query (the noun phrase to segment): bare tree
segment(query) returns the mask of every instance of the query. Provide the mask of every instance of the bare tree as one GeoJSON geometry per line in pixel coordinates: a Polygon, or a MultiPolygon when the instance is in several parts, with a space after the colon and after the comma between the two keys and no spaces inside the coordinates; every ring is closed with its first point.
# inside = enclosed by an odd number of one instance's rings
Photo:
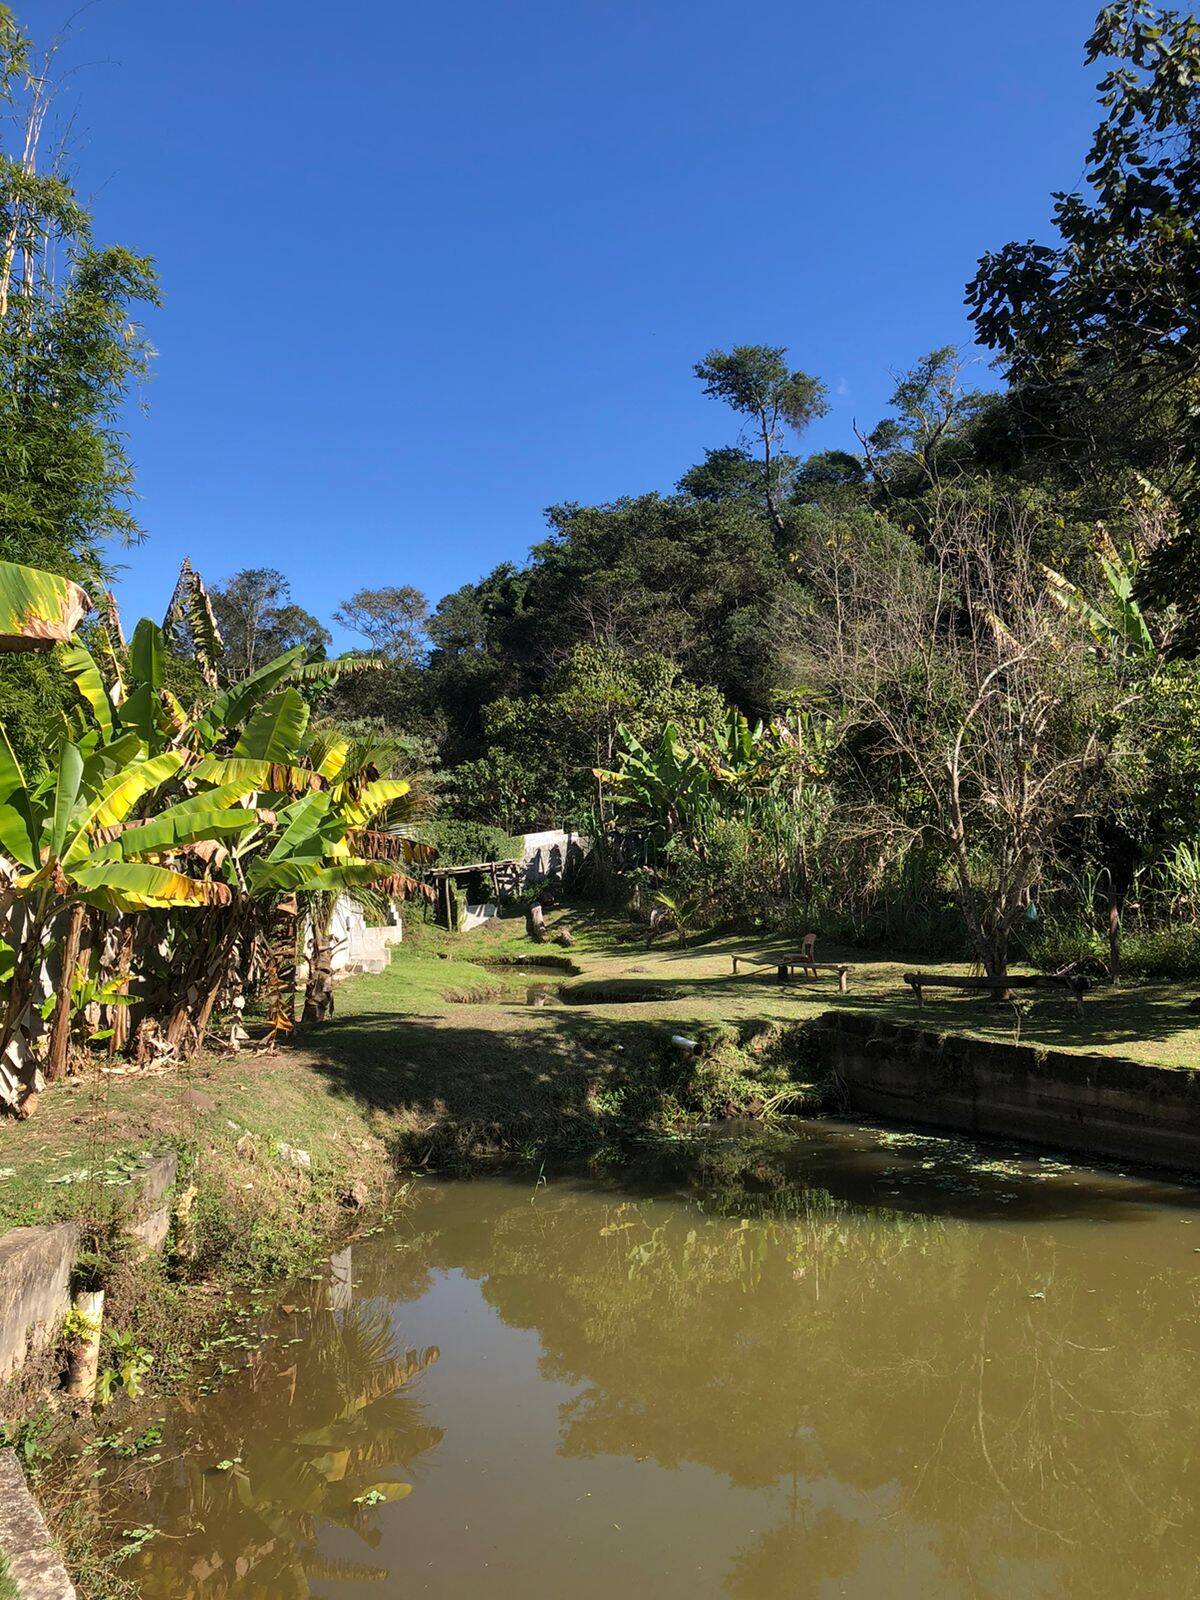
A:
{"type": "Polygon", "coordinates": [[[1094,804],[1109,766],[1108,716],[1121,698],[1119,676],[1097,656],[1087,629],[1056,602],[1032,553],[1032,529],[1017,508],[983,510],[952,499],[938,504],[927,550],[882,524],[877,537],[815,540],[805,556],[809,598],[802,615],[793,617],[785,650],[798,680],[838,704],[879,770],[900,774],[899,798],[883,799],[866,766],[867,809],[909,807],[925,835],[943,849],[969,937],[989,978],[1006,973],[1011,934],[1047,864],[1062,825],[1094,804]]]}

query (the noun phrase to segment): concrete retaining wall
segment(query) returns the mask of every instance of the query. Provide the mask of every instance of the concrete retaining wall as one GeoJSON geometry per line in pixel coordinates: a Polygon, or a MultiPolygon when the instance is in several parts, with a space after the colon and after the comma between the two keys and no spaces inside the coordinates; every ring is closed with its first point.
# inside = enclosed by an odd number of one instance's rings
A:
{"type": "Polygon", "coordinates": [[[8,1380],[29,1358],[49,1342],[70,1306],[69,1275],[78,1250],[79,1230],[75,1223],[63,1223],[52,1226],[17,1228],[0,1237],[0,1384],[8,1380]]]}
{"type": "Polygon", "coordinates": [[[8,1558],[11,1576],[21,1600],[74,1600],[75,1590],[52,1543],[43,1518],[29,1490],[21,1467],[13,1451],[0,1449],[0,1547],[8,1558]]]}
{"type": "Polygon", "coordinates": [[[1090,1155],[1200,1171],[1200,1074],[1154,1067],[1116,1057],[1051,1050],[945,1035],[848,1011],[830,1011],[809,1026],[823,1060],[838,1073],[851,1111],[974,1134],[1018,1139],[1090,1155]]]}
{"type": "MultiPolygon", "coordinates": [[[[0,1236],[0,1384],[8,1380],[34,1354],[51,1340],[70,1307],[69,1277],[79,1246],[79,1229],[75,1223],[67,1222],[49,1226],[18,1228],[0,1236]]],[[[144,1251],[161,1251],[169,1230],[178,1159],[173,1150],[147,1160],[137,1178],[130,1231],[144,1251]]]]}
{"type": "Polygon", "coordinates": [[[170,1151],[145,1161],[140,1178],[140,1194],[135,1206],[135,1220],[130,1230],[144,1252],[155,1253],[161,1251],[169,1232],[178,1165],[177,1152],[170,1151]]]}
{"type": "Polygon", "coordinates": [[[590,851],[590,840],[567,830],[545,830],[524,835],[521,868],[522,883],[527,887],[540,882],[561,880],[568,868],[577,864],[590,851]]]}

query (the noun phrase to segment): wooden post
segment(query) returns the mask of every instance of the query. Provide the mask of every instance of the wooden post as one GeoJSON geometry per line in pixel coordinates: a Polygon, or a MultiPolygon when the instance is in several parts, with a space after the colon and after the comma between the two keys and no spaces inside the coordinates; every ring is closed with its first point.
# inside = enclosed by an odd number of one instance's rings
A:
{"type": "Polygon", "coordinates": [[[844,966],[839,967],[839,991],[844,994],[848,989],[848,969],[844,966]]]}
{"type": "Polygon", "coordinates": [[[777,966],[778,981],[782,984],[786,983],[788,980],[789,971],[787,963],[782,963],[777,966]]]}
{"type": "Polygon", "coordinates": [[[734,975],[738,975],[738,957],[734,954],[732,957],[732,971],[734,975]]]}

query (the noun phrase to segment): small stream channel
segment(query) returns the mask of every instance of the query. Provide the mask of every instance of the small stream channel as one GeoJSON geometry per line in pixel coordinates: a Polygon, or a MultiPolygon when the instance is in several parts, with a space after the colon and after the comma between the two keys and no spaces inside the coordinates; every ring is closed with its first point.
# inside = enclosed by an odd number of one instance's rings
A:
{"type": "Polygon", "coordinates": [[[257,1356],[214,1391],[170,1402],[157,1454],[107,1493],[113,1517],[161,1529],[131,1565],[149,1599],[391,1596],[779,1600],[952,1600],[1196,1595],[1200,1489],[1200,1192],[945,1138],[819,1122],[771,1134],[742,1130],[642,1151],[620,1166],[421,1183],[418,1201],[398,1225],[337,1256],[331,1273],[292,1289],[257,1356]]]}

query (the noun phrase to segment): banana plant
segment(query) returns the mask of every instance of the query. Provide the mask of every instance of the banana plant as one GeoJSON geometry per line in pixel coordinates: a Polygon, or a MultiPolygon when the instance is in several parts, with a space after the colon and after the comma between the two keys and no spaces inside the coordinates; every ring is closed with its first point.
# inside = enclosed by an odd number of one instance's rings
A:
{"type": "MultiPolygon", "coordinates": [[[[81,908],[130,913],[156,908],[195,908],[226,904],[232,896],[227,883],[185,871],[163,860],[162,831],[149,839],[126,826],[135,808],[162,791],[177,776],[186,758],[178,751],[151,756],[133,732],[86,751],[64,738],[50,772],[33,781],[27,780],[5,734],[0,729],[0,839],[5,881],[0,894],[0,975],[4,980],[4,999],[0,1014],[0,1059],[6,1053],[29,1015],[46,943],[64,921],[78,930],[81,908]]],[[[230,793],[196,813],[173,816],[174,807],[164,807],[165,828],[178,844],[207,835],[213,828],[242,827],[244,816],[231,816],[237,796],[230,793]]],[[[69,969],[60,980],[59,998],[69,997],[74,975],[69,969]]]]}
{"type": "Polygon", "coordinates": [[[1063,611],[1081,619],[1096,642],[1097,649],[1107,655],[1151,664],[1160,650],[1137,598],[1137,586],[1143,563],[1137,545],[1129,539],[1118,542],[1104,528],[1100,528],[1096,555],[1104,587],[1100,595],[1090,596],[1078,585],[1047,565],[1043,570],[1051,596],[1063,611]]]}
{"type": "Polygon", "coordinates": [[[684,832],[697,843],[706,831],[713,806],[713,774],[711,768],[683,743],[674,724],[667,722],[656,744],[648,748],[624,725],[618,731],[621,742],[620,764],[615,770],[593,769],[594,776],[611,790],[614,803],[640,811],[649,817],[654,831],[663,840],[684,832]]]}

